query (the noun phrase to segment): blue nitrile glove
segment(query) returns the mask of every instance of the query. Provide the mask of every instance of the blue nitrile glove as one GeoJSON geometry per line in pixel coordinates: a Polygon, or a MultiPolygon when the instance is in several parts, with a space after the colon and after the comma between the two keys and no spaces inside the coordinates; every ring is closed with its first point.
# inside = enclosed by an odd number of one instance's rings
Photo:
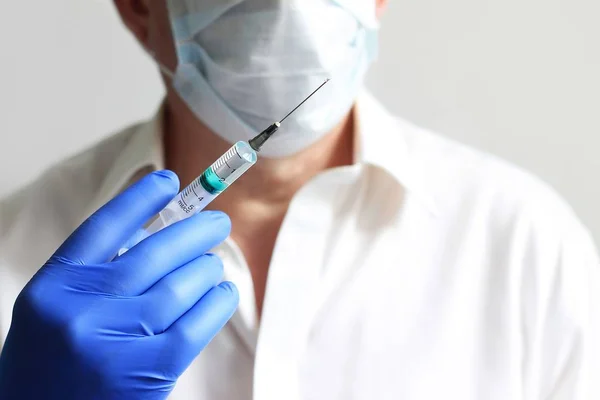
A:
{"type": "Polygon", "coordinates": [[[110,261],[120,247],[141,225],[165,206],[178,192],[178,180],[173,173],[165,171],[151,174],[134,185],[94,214],[75,231],[23,289],[15,304],[12,323],[0,360],[0,400],[23,399],[165,399],[172,390],[178,378],[232,315],[238,303],[237,289],[230,283],[220,283],[223,272],[221,261],[216,257],[205,253],[226,238],[230,231],[230,221],[223,213],[205,212],[173,225],[148,238],[117,259],[110,261]]]}

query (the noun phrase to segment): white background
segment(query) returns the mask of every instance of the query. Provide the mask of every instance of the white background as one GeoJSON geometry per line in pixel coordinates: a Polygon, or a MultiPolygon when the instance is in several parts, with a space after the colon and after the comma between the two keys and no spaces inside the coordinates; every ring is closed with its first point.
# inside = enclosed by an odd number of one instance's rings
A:
{"type": "MultiPolygon", "coordinates": [[[[392,111],[422,125],[503,157],[539,175],[564,195],[599,241],[600,234],[600,2],[596,0],[390,0],[390,7],[383,23],[381,56],[367,83],[392,111]]],[[[46,0],[12,1],[0,1],[0,196],[28,182],[51,164],[92,144],[104,136],[153,113],[163,92],[155,68],[122,27],[109,0],[46,0]]]]}

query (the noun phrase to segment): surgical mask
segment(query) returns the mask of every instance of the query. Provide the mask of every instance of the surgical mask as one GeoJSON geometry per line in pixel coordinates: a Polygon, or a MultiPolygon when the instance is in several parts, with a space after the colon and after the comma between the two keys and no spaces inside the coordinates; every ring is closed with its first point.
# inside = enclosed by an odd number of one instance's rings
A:
{"type": "Polygon", "coordinates": [[[249,139],[280,118],[327,78],[331,78],[331,82],[296,114],[285,121],[285,125],[265,146],[261,152],[263,156],[276,158],[288,156],[307,148],[334,128],[349,112],[362,85],[369,66],[376,56],[378,23],[376,17],[375,0],[169,0],[168,4],[179,66],[172,76],[173,87],[198,118],[214,132],[230,143],[249,139]]]}

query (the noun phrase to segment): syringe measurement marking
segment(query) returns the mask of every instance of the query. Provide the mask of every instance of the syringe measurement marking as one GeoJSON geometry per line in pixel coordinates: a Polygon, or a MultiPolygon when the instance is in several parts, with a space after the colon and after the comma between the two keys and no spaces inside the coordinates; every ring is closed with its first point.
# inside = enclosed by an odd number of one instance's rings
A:
{"type": "MultiPolygon", "coordinates": [[[[186,190],[187,192],[186,197],[191,195],[192,191],[196,198],[199,198],[198,194],[195,191],[195,189],[198,185],[198,183],[196,179],[186,190]]],[[[187,207],[187,204],[186,205],[187,207]]]]}
{"type": "Polygon", "coordinates": [[[188,206],[185,200],[185,199],[187,196],[186,191],[187,193],[187,188],[185,191],[184,189],[183,195],[181,197],[181,201],[184,205],[186,209],[188,206]]]}
{"type": "MultiPolygon", "coordinates": [[[[230,170],[231,170],[230,175],[234,173],[235,171],[236,170],[232,168],[229,164],[227,160],[225,160],[225,163],[230,170]]],[[[219,177],[222,182],[226,181],[225,180],[225,178],[223,178],[219,177]]]]}
{"type": "Polygon", "coordinates": [[[192,186],[192,190],[196,197],[196,198],[200,200],[200,196],[195,192],[195,188],[193,187],[192,186]]]}
{"type": "Polygon", "coordinates": [[[196,196],[198,199],[199,197],[195,191],[195,187],[199,186],[198,185],[198,181],[196,180],[195,180],[192,185],[191,185],[184,190],[181,197],[181,203],[186,207],[184,208],[188,208],[190,207],[186,201],[185,199],[193,192],[196,196]]]}

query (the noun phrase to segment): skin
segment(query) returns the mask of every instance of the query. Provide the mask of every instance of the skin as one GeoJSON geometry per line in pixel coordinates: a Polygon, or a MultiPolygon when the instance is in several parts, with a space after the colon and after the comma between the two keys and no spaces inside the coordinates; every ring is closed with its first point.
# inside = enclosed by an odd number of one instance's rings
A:
{"type": "MultiPolygon", "coordinates": [[[[291,200],[297,191],[313,177],[327,169],[351,164],[353,151],[353,120],[351,111],[336,127],[319,141],[303,151],[286,158],[272,159],[264,158],[237,182],[229,188],[226,196],[220,196],[211,204],[211,208],[223,211],[229,215],[232,221],[232,238],[241,249],[249,266],[253,281],[258,315],[261,314],[270,263],[277,236],[291,200]]],[[[197,119],[173,89],[167,77],[163,77],[166,86],[165,157],[167,168],[177,173],[183,187],[190,183],[203,170],[226,151],[231,145],[209,130],[202,122],[197,119]]],[[[177,63],[165,1],[145,0],[114,0],[123,22],[142,45],[172,71],[176,69],[177,63]]],[[[378,17],[383,13],[387,0],[363,0],[376,1],[378,17]]]]}

